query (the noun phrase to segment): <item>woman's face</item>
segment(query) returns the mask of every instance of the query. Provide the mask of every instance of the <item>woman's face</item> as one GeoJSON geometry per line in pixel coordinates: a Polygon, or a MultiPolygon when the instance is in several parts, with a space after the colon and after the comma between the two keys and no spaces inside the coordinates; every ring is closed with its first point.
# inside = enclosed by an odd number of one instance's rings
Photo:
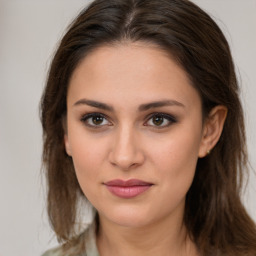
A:
{"type": "Polygon", "coordinates": [[[198,156],[203,153],[202,139],[203,129],[201,103],[199,95],[191,85],[186,73],[162,50],[156,47],[141,43],[129,43],[121,45],[100,47],[91,53],[81,62],[72,75],[69,87],[67,101],[67,133],[65,137],[65,142],[67,153],[72,156],[78,181],[85,195],[98,211],[101,218],[122,226],[138,227],[156,223],[161,220],[175,217],[182,218],[185,204],[185,197],[194,177],[198,156]]]}

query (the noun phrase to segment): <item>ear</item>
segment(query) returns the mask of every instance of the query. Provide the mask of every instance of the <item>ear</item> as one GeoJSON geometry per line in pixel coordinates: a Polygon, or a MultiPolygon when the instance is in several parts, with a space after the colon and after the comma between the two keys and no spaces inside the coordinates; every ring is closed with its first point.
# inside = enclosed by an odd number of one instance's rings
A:
{"type": "Polygon", "coordinates": [[[69,140],[67,133],[65,133],[64,136],[64,141],[66,152],[69,156],[72,156],[72,153],[70,145],[69,140]]]}
{"type": "Polygon", "coordinates": [[[198,156],[201,158],[206,156],[212,149],[217,143],[221,135],[225,121],[227,114],[227,110],[226,106],[218,105],[211,110],[208,116],[205,120],[204,124],[202,137],[198,156]]]}

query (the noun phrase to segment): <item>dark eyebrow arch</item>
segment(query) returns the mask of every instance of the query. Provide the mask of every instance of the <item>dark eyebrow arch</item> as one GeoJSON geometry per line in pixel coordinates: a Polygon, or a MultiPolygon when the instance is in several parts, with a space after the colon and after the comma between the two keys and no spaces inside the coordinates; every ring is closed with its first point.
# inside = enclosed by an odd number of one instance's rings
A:
{"type": "Polygon", "coordinates": [[[150,103],[140,105],[139,107],[139,111],[145,111],[150,109],[153,108],[168,106],[173,106],[186,107],[183,104],[175,100],[161,100],[163,101],[158,101],[150,103]]]}
{"type": "Polygon", "coordinates": [[[85,105],[86,105],[101,109],[109,111],[113,111],[114,110],[112,106],[107,105],[107,104],[96,101],[86,99],[82,99],[78,101],[72,106],[85,105]]]}
{"type": "MultiPolygon", "coordinates": [[[[161,101],[157,101],[140,105],[138,109],[138,110],[142,112],[143,111],[150,110],[148,109],[154,108],[168,106],[174,106],[185,107],[183,104],[175,100],[163,100],[161,101]]],[[[115,109],[111,106],[107,104],[92,100],[85,99],[81,99],[77,101],[73,106],[84,105],[86,105],[104,110],[113,112],[114,110],[115,109]]]]}

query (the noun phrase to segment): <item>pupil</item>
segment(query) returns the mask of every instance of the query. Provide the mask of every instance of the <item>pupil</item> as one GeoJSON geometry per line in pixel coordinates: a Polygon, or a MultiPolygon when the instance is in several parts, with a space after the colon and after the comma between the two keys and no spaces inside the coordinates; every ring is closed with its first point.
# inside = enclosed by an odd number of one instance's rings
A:
{"type": "Polygon", "coordinates": [[[155,116],[153,119],[153,123],[158,126],[162,124],[163,122],[163,117],[159,116],[155,116]]]}
{"type": "Polygon", "coordinates": [[[99,116],[94,116],[93,119],[93,123],[96,125],[98,125],[102,123],[103,121],[103,117],[99,116]]]}

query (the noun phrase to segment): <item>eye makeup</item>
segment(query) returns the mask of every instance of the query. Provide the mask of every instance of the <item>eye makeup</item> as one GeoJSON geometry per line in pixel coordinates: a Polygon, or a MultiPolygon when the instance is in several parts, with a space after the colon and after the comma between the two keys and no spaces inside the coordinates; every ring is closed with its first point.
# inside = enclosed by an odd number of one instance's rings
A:
{"type": "MultiPolygon", "coordinates": [[[[153,112],[155,113],[151,113],[145,118],[146,120],[147,121],[143,122],[143,126],[146,126],[157,129],[161,129],[166,128],[177,122],[177,118],[172,115],[166,113],[158,112],[153,112]]],[[[88,127],[93,129],[97,129],[102,128],[108,126],[112,126],[113,124],[110,120],[110,118],[104,114],[99,112],[93,112],[91,113],[83,114],[81,118],[80,119],[81,122],[88,127]]]]}
{"type": "Polygon", "coordinates": [[[150,114],[148,118],[146,124],[145,122],[144,126],[151,126],[158,129],[169,127],[171,125],[177,122],[177,119],[172,115],[164,113],[158,112],[150,114]]]}
{"type": "Polygon", "coordinates": [[[82,116],[80,120],[84,123],[83,124],[91,128],[96,128],[94,129],[102,128],[104,126],[108,126],[112,125],[107,116],[103,114],[98,112],[92,112],[94,113],[89,113],[82,116]]]}

